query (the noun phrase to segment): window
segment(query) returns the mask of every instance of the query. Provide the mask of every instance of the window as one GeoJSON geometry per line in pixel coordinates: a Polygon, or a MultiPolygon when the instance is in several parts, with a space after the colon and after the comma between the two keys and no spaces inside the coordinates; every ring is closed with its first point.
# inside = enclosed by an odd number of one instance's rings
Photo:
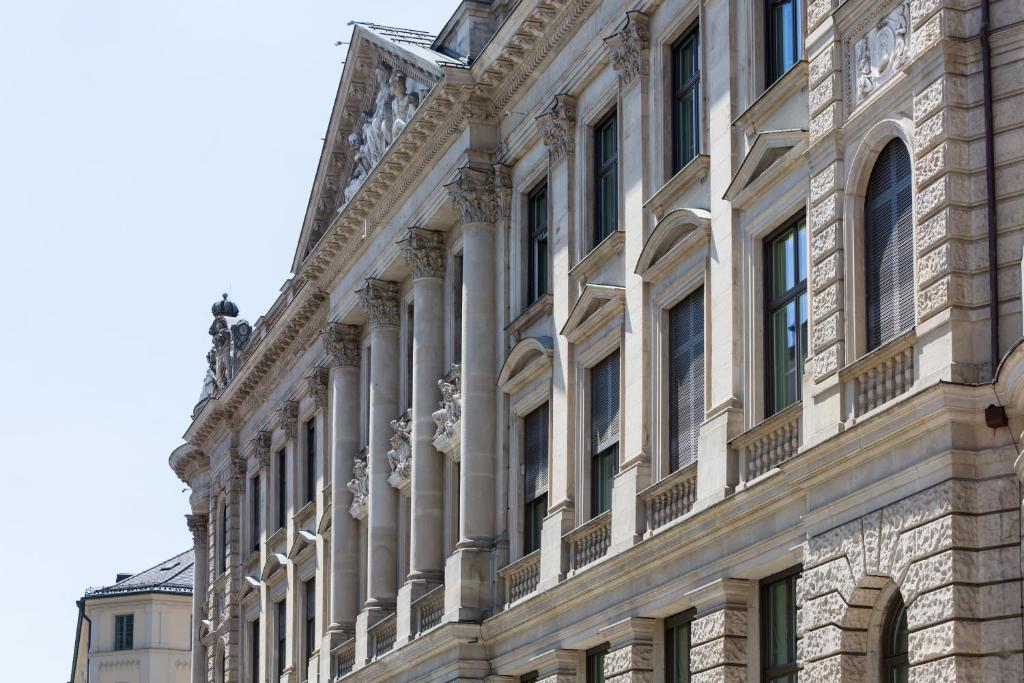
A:
{"type": "Polygon", "coordinates": [[[527,296],[526,305],[530,305],[548,293],[548,225],[547,184],[545,180],[528,195],[528,234],[527,257],[527,296]]]}
{"type": "Polygon", "coordinates": [[[666,619],[665,629],[666,665],[666,683],[690,683],[690,665],[691,625],[694,614],[692,610],[666,619]]]}
{"type": "Polygon", "coordinates": [[[617,115],[614,110],[594,127],[594,144],[595,176],[594,187],[595,205],[594,242],[595,246],[618,229],[618,169],[617,146],[617,115]]]}
{"type": "Polygon", "coordinates": [[[907,683],[909,676],[909,663],[908,630],[906,609],[900,593],[898,589],[887,607],[887,613],[882,636],[882,657],[881,661],[882,673],[881,679],[882,683],[907,683]]]}
{"type": "Polygon", "coordinates": [[[255,618],[250,625],[250,679],[251,683],[260,683],[259,676],[260,646],[260,636],[259,619],[255,618]]]}
{"type": "Polygon", "coordinates": [[[911,160],[905,145],[899,140],[892,140],[881,152],[872,171],[868,184],[865,202],[865,296],[867,312],[867,351],[873,350],[914,326],[914,270],[911,171],[911,160]]]}
{"type": "Polygon", "coordinates": [[[699,28],[695,27],[690,30],[672,47],[671,62],[672,94],[672,145],[673,173],[677,172],[698,154],[700,119],[700,79],[699,28]]]}
{"type": "Polygon", "coordinates": [[[608,650],[608,645],[604,644],[587,652],[586,659],[586,679],[587,683],[604,683],[604,660],[608,650]]]}
{"type": "Polygon", "coordinates": [[[669,311],[669,355],[668,363],[669,385],[669,471],[674,472],[696,460],[699,432],[705,413],[704,386],[704,291],[702,287],[686,297],[669,311]]]}
{"type": "MultiPolygon", "coordinates": [[[[312,656],[315,648],[316,637],[315,624],[315,600],[316,596],[315,587],[315,579],[310,579],[304,583],[305,624],[304,639],[304,660],[302,664],[303,668],[308,667],[308,662],[312,656]]],[[[307,671],[307,678],[310,672],[307,671]]]]}
{"type": "Polygon", "coordinates": [[[547,511],[548,461],[548,405],[546,403],[530,413],[523,419],[524,447],[524,555],[539,549],[540,545],[542,523],[547,511]]]}
{"type": "Polygon", "coordinates": [[[287,633],[286,610],[286,600],[283,599],[277,603],[276,616],[277,637],[276,660],[278,676],[283,675],[286,667],[287,633]]]}
{"type": "Polygon", "coordinates": [[[226,572],[229,562],[228,516],[228,508],[226,500],[221,503],[220,526],[220,572],[226,572]]]}
{"type": "Polygon", "coordinates": [[[251,479],[251,509],[250,513],[251,525],[251,546],[254,551],[259,550],[261,537],[261,479],[258,473],[251,479]]]}
{"type": "Polygon", "coordinates": [[[803,55],[803,39],[801,21],[801,0],[766,0],[765,24],[766,28],[766,62],[767,68],[766,85],[771,85],[788,71],[803,55]]]}
{"type": "Polygon", "coordinates": [[[762,683],[797,683],[796,636],[796,581],[799,576],[800,568],[796,567],[764,580],[761,585],[761,608],[762,620],[761,641],[762,663],[762,683]]]}
{"type": "Polygon", "coordinates": [[[317,475],[316,467],[317,455],[317,438],[315,420],[312,419],[306,422],[306,447],[305,498],[305,502],[309,502],[315,500],[317,475]]]}
{"type": "Polygon", "coordinates": [[[612,485],[614,476],[617,472],[619,439],[619,352],[615,351],[590,370],[591,482],[591,517],[596,516],[611,509],[612,485]]]}
{"type": "Polygon", "coordinates": [[[801,214],[765,242],[765,289],[766,311],[765,329],[766,341],[766,418],[800,400],[803,367],[807,354],[808,305],[807,300],[807,240],[805,216],[801,214]]]}
{"type": "Polygon", "coordinates": [[[114,650],[129,650],[133,649],[134,631],[134,614],[129,614],[125,615],[115,615],[114,643],[114,650]]]}
{"type": "Polygon", "coordinates": [[[454,266],[452,275],[453,297],[453,363],[457,364],[461,363],[462,343],[463,273],[463,255],[460,253],[454,256],[454,266]]]}
{"type": "Polygon", "coordinates": [[[406,395],[405,404],[405,408],[411,408],[413,401],[414,352],[414,334],[415,314],[414,305],[410,302],[407,306],[406,313],[406,317],[405,382],[405,389],[406,395]]]}
{"type": "Polygon", "coordinates": [[[286,449],[281,449],[277,454],[277,524],[278,528],[282,528],[286,526],[287,504],[287,476],[286,449]]]}

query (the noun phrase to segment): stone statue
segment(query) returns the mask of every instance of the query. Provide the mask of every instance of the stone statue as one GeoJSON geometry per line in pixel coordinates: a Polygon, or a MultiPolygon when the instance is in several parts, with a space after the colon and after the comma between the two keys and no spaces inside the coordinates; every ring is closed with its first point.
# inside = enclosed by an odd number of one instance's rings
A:
{"type": "Polygon", "coordinates": [[[419,102],[419,94],[408,89],[408,79],[404,73],[396,71],[391,77],[393,118],[391,138],[393,142],[405,127],[417,109],[419,102]]]}
{"type": "Polygon", "coordinates": [[[461,385],[459,367],[455,366],[449,377],[438,380],[438,386],[442,395],[440,403],[440,409],[431,414],[437,428],[435,438],[442,435],[453,436],[455,427],[461,419],[461,385]]]}
{"type": "Polygon", "coordinates": [[[353,517],[360,518],[365,514],[368,495],[368,476],[367,463],[362,454],[357,454],[353,460],[353,478],[348,482],[347,487],[353,496],[353,501],[350,507],[350,513],[353,517]]]}
{"type": "Polygon", "coordinates": [[[401,479],[408,479],[411,473],[411,418],[407,412],[389,424],[395,433],[390,439],[391,449],[387,454],[392,473],[401,479]]]}

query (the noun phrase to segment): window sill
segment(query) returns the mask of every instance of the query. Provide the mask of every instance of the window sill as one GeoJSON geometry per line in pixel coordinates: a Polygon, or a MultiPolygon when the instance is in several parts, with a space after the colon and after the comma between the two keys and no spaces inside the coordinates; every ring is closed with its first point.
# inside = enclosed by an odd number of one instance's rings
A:
{"type": "Polygon", "coordinates": [[[517,342],[521,340],[522,334],[524,330],[543,318],[551,316],[553,308],[553,297],[550,293],[542,296],[524,309],[519,315],[508,324],[505,328],[506,333],[510,334],[515,338],[517,342]]]}
{"type": "Polygon", "coordinates": [[[625,230],[617,230],[609,235],[584,256],[568,273],[571,278],[586,282],[588,277],[615,256],[623,253],[625,234],[625,230]]]}
{"type": "MultiPolygon", "coordinates": [[[[737,127],[749,138],[761,130],[763,123],[782,107],[785,103],[806,89],[808,76],[808,62],[805,58],[794,64],[788,71],[768,87],[748,108],[735,118],[732,125],[737,127]]],[[[807,105],[807,100],[804,96],[802,104],[807,105]]]]}
{"type": "Polygon", "coordinates": [[[650,209],[654,215],[656,222],[660,221],[668,211],[675,207],[671,206],[679,197],[683,193],[697,182],[705,183],[710,165],[710,157],[705,154],[699,154],[692,159],[679,171],[674,175],[645,202],[643,206],[650,209]]]}

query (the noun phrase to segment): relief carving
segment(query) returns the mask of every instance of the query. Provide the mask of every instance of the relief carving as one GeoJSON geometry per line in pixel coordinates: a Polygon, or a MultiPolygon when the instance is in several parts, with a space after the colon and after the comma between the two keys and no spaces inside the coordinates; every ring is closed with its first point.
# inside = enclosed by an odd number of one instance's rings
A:
{"type": "Polygon", "coordinates": [[[362,519],[366,517],[369,491],[368,486],[368,475],[367,452],[364,450],[356,455],[353,460],[353,477],[347,484],[348,490],[352,493],[353,499],[349,509],[351,516],[357,519],[362,519]]]}
{"type": "Polygon", "coordinates": [[[450,437],[454,434],[456,428],[461,418],[461,382],[460,367],[455,365],[448,377],[438,380],[438,386],[442,395],[440,403],[440,409],[431,414],[437,428],[434,439],[443,435],[450,437]]]}
{"type": "Polygon", "coordinates": [[[329,323],[325,331],[325,350],[333,365],[347,367],[359,367],[361,359],[360,328],[358,326],[339,323],[329,323]]]}
{"type": "Polygon", "coordinates": [[[411,448],[411,415],[408,411],[390,422],[390,426],[395,433],[390,440],[391,449],[386,453],[391,470],[390,483],[397,488],[402,488],[410,482],[412,453],[411,448]]]}
{"type": "Polygon", "coordinates": [[[357,292],[360,305],[369,317],[369,323],[371,327],[399,327],[399,283],[367,277],[365,286],[357,292]]]}
{"type": "Polygon", "coordinates": [[[898,7],[886,15],[865,34],[854,46],[854,60],[856,71],[856,85],[854,95],[854,107],[862,102],[893,77],[908,59],[910,40],[909,13],[909,0],[904,0],[898,7]]]}
{"type": "Polygon", "coordinates": [[[605,39],[605,43],[608,47],[613,68],[619,75],[621,88],[632,84],[639,76],[648,74],[649,30],[649,18],[641,11],[628,11],[627,16],[627,22],[623,30],[605,39]]]}
{"type": "Polygon", "coordinates": [[[426,278],[440,278],[444,276],[446,255],[444,237],[443,233],[413,227],[408,230],[407,236],[399,242],[402,255],[412,270],[415,279],[426,278]]]}
{"type": "Polygon", "coordinates": [[[555,96],[555,100],[550,110],[536,119],[538,123],[543,140],[549,151],[551,164],[556,162],[575,151],[575,140],[576,114],[575,99],[567,94],[560,94],[555,96]]]}

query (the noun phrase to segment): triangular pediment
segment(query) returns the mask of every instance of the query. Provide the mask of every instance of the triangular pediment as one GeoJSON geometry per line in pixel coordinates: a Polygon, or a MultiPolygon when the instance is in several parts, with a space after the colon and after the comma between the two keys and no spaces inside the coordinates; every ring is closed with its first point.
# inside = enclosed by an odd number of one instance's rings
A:
{"type": "Polygon", "coordinates": [[[353,28],[346,60],[330,119],[291,270],[296,272],[331,224],[335,217],[402,133],[426,96],[442,77],[444,66],[466,66],[457,60],[432,49],[434,37],[424,32],[358,23],[353,28]]]}
{"type": "Polygon", "coordinates": [[[736,204],[742,204],[743,198],[758,185],[761,179],[770,174],[768,169],[785,167],[787,160],[796,159],[807,147],[807,130],[793,129],[791,130],[763,131],[757,135],[750,149],[737,170],[725,194],[724,198],[736,204]]]}

